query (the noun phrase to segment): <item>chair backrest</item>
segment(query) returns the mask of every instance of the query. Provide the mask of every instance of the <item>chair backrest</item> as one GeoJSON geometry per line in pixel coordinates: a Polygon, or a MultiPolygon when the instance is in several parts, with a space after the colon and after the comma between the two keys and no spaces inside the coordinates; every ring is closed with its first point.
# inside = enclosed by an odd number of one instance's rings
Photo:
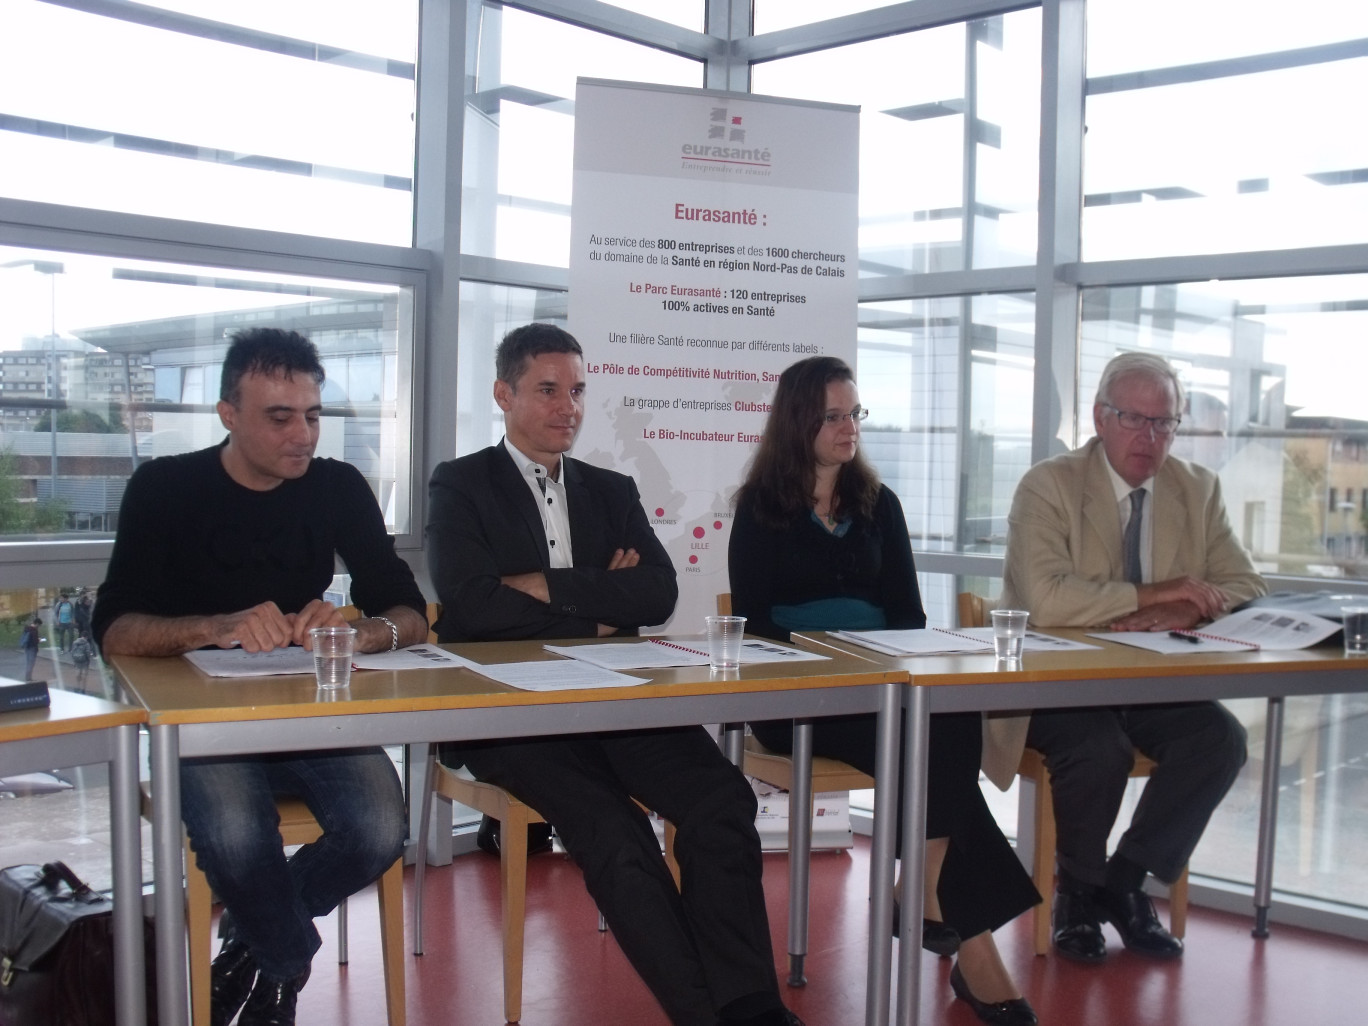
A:
{"type": "Polygon", "coordinates": [[[987,599],[972,592],[960,592],[957,597],[959,623],[960,627],[979,627],[986,626],[988,619],[987,599]]]}
{"type": "Polygon", "coordinates": [[[731,615],[732,609],[731,594],[727,592],[717,594],[716,601],[716,611],[718,615],[731,615]]]}

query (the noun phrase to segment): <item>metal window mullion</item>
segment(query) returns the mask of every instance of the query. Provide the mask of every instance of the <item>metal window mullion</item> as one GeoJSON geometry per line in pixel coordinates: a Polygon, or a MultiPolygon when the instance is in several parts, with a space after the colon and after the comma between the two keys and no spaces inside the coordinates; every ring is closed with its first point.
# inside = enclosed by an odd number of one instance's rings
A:
{"type": "Polygon", "coordinates": [[[1056,396],[1060,413],[1058,433],[1070,449],[1077,443],[1078,375],[1077,362],[1081,288],[1067,279],[1064,270],[1078,264],[1080,250],[1086,47],[1085,0],[1045,0],[1042,6],[1042,45],[1040,190],[1036,273],[1035,364],[1031,456],[1033,464],[1049,456],[1054,439],[1052,411],[1056,396]]]}

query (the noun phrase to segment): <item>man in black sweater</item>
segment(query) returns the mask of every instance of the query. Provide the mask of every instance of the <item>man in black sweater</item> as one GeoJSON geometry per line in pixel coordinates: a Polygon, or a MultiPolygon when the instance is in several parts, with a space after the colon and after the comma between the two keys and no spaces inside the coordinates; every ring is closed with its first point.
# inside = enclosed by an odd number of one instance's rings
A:
{"type": "MultiPolygon", "coordinates": [[[[319,437],[323,372],[315,346],[297,333],[253,328],[236,335],[224,361],[218,414],[229,435],[223,443],[205,450],[153,460],[136,470],[124,495],[113,553],[93,614],[92,631],[105,654],[168,657],[207,647],[264,651],[296,644],[308,647],[311,627],[343,624],[337,610],[323,599],[339,556],[353,577],[353,600],[371,616],[355,622],[358,651],[388,650],[426,638],[425,602],[409,569],[397,555],[373,495],[360,472],[346,463],[312,457],[319,437]]],[[[232,919],[223,949],[213,962],[211,1022],[225,1026],[242,1007],[241,1026],[289,1026],[320,939],[312,921],[379,876],[400,854],[406,831],[401,790],[392,765],[382,749],[368,748],[182,761],[182,817],[199,865],[232,919]],[[286,860],[277,830],[276,797],[304,799],[325,832],[286,860]]]]}

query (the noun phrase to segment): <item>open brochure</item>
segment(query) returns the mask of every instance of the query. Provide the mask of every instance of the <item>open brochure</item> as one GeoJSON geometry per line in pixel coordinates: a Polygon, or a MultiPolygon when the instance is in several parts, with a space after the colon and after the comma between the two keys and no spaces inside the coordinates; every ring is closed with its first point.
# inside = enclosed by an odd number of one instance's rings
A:
{"type": "MultiPolygon", "coordinates": [[[[240,648],[199,650],[185,653],[185,658],[208,676],[221,678],[245,678],[265,676],[314,673],[313,653],[297,645],[265,652],[249,653],[240,648]]],[[[466,661],[434,645],[418,644],[394,651],[360,654],[353,656],[353,668],[358,670],[373,669],[399,670],[469,665],[466,661]]]]}
{"type": "MultiPolygon", "coordinates": [[[[704,641],[693,644],[655,638],[631,642],[600,644],[544,645],[546,651],[613,670],[624,670],[706,665],[711,661],[704,641]]],[[[823,660],[831,657],[761,639],[746,639],[741,643],[740,662],[746,664],[823,660]]]]}
{"type": "MultiPolygon", "coordinates": [[[[932,628],[900,630],[848,631],[831,632],[833,636],[887,655],[935,655],[990,652],[994,649],[992,627],[970,628],[932,628]]],[[[1024,640],[1024,651],[1073,651],[1093,649],[1098,646],[1028,630],[1024,640]]]]}
{"type": "Polygon", "coordinates": [[[1250,651],[1262,649],[1289,650],[1306,648],[1321,642],[1341,629],[1341,624],[1312,614],[1270,607],[1254,606],[1232,613],[1198,629],[1148,632],[1101,632],[1090,636],[1166,654],[1191,654],[1195,652],[1219,652],[1250,651]]]}

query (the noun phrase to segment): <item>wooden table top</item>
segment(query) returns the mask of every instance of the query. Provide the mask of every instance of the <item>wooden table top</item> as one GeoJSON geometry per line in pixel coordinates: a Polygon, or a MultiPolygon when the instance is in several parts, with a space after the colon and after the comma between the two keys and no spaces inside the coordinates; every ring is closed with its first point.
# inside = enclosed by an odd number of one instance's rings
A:
{"type": "MultiPolygon", "coordinates": [[[[830,660],[746,665],[724,679],[703,666],[624,671],[650,681],[640,686],[539,692],[511,688],[462,667],[403,670],[353,670],[350,687],[340,692],[319,692],[311,673],[251,678],[211,678],[182,658],[110,657],[110,661],[131,694],[146,707],[150,724],[181,724],[435,710],[472,709],[716,695],[899,683],[906,680],[906,671],[870,660],[865,653],[829,652],[830,660]]],[[[545,640],[451,644],[440,646],[481,664],[562,658],[544,650],[545,640]]],[[[588,638],[548,642],[559,645],[596,643],[588,638]]],[[[676,639],[700,644],[699,637],[676,639]]]]}
{"type": "Polygon", "coordinates": [[[52,688],[50,692],[51,705],[47,708],[31,709],[0,713],[0,742],[25,739],[42,738],[144,722],[148,719],[145,710],[137,706],[111,702],[91,696],[52,688]]]}

